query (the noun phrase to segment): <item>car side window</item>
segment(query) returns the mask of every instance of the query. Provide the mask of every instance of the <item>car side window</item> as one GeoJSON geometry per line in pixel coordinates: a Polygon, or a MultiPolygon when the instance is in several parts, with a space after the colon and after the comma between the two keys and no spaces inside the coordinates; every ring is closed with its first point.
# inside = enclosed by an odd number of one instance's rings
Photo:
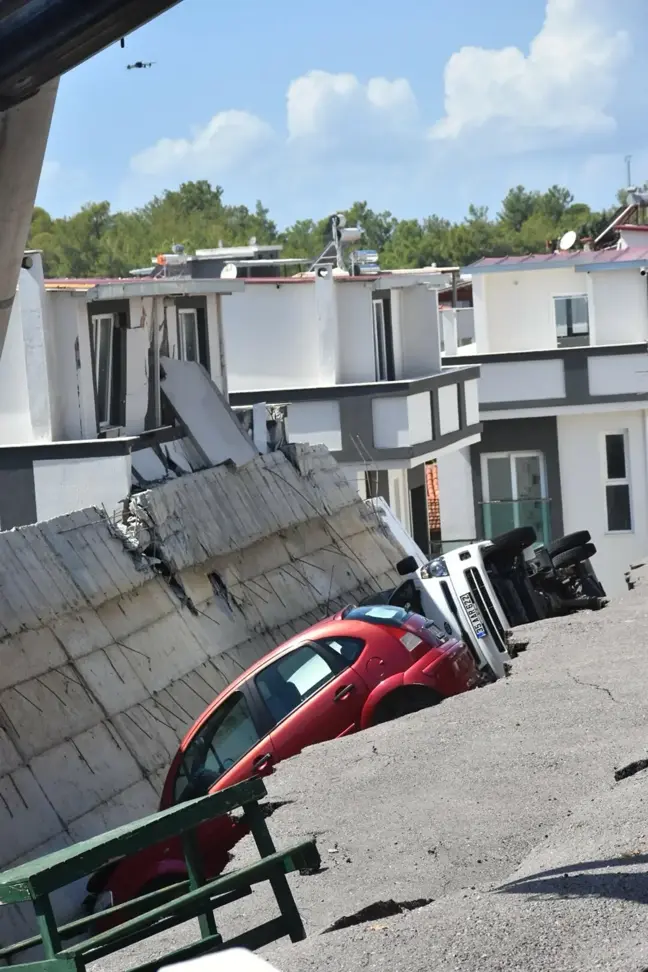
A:
{"type": "Polygon", "coordinates": [[[364,648],[366,643],[363,639],[346,636],[340,636],[321,639],[317,639],[316,643],[324,646],[336,652],[347,665],[353,664],[360,656],[364,648]]]}
{"type": "Polygon", "coordinates": [[[413,580],[408,579],[396,590],[390,599],[389,603],[394,606],[398,606],[410,611],[420,614],[422,613],[422,604],[420,594],[413,580]]]}
{"type": "Polygon", "coordinates": [[[185,752],[174,786],[174,804],[206,795],[218,780],[226,772],[260,741],[260,735],[253,721],[246,697],[240,692],[234,692],[218,708],[192,739],[185,752]]]}
{"type": "Polygon", "coordinates": [[[309,645],[304,645],[291,652],[265,668],[255,677],[256,685],[276,724],[285,718],[300,705],[335,677],[337,673],[325,658],[309,645]]]}

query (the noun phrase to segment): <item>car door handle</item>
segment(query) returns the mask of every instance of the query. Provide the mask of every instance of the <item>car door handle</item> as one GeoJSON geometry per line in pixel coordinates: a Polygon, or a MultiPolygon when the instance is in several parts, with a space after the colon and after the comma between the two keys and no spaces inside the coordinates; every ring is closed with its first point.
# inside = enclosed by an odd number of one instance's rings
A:
{"type": "Polygon", "coordinates": [[[272,760],[272,753],[267,753],[259,756],[254,759],[252,764],[253,770],[258,772],[267,768],[271,764],[272,760]]]}
{"type": "Polygon", "coordinates": [[[341,701],[345,699],[355,691],[355,687],[352,683],[339,688],[334,695],[334,701],[336,702],[341,701]]]}

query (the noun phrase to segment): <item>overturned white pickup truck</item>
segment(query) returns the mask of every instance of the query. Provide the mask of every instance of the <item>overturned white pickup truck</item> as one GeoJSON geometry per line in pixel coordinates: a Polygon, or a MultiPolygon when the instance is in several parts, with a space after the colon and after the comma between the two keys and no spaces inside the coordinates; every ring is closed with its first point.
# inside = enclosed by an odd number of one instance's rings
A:
{"type": "Polygon", "coordinates": [[[408,608],[429,618],[468,644],[482,670],[493,678],[505,676],[516,650],[511,638],[511,629],[517,626],[583,609],[599,609],[606,604],[605,592],[590,563],[596,551],[588,531],[580,531],[559,539],[547,547],[537,544],[533,527],[521,527],[494,539],[463,546],[430,560],[408,539],[404,540],[402,528],[387,505],[372,503],[385,525],[410,554],[396,566],[404,581],[397,587],[371,596],[362,603],[387,603],[408,608]]]}

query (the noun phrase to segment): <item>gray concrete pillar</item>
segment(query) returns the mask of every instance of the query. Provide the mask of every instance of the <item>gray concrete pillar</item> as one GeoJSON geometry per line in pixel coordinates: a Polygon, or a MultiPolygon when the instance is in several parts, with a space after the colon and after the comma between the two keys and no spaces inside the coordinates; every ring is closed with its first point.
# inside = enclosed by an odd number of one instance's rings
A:
{"type": "Polygon", "coordinates": [[[0,114],[0,355],[4,344],[24,250],[27,240],[55,102],[58,85],[57,79],[46,85],[32,98],[0,114]]]}

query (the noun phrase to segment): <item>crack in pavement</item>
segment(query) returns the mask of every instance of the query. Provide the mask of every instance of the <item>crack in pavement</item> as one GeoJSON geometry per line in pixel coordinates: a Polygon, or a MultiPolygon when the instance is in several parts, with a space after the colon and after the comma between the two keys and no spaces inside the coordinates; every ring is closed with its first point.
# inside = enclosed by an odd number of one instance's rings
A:
{"type": "Polygon", "coordinates": [[[600,692],[607,694],[610,699],[615,703],[620,704],[618,699],[615,698],[611,691],[607,688],[594,683],[587,682],[579,679],[570,672],[565,673],[576,683],[582,686],[592,688],[600,692]]]}
{"type": "Polygon", "coordinates": [[[375,902],[348,916],[344,916],[336,920],[321,933],[325,934],[354,926],[391,917],[429,905],[435,900],[431,898],[421,898],[408,901],[398,902],[392,899],[375,902]]]}
{"type": "Polygon", "coordinates": [[[630,763],[614,772],[614,778],[616,782],[626,779],[644,770],[648,769],[648,759],[642,759],[630,763]]]}

